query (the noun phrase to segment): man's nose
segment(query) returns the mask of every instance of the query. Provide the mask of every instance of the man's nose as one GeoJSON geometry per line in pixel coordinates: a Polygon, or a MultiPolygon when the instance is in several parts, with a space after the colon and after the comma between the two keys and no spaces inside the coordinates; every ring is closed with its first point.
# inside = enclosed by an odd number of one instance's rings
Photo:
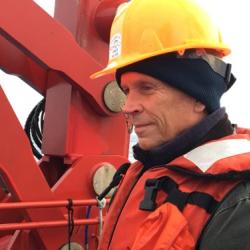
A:
{"type": "Polygon", "coordinates": [[[122,110],[125,114],[129,115],[127,114],[133,114],[140,113],[143,109],[142,105],[139,100],[135,95],[129,94],[128,94],[125,101],[123,108],[122,106],[122,110]]]}

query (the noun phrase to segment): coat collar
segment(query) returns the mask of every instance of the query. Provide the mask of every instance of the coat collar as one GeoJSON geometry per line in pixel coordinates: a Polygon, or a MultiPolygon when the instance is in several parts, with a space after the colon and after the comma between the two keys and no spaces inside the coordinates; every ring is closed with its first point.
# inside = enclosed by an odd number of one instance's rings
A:
{"type": "Polygon", "coordinates": [[[146,151],[141,149],[138,144],[134,146],[134,158],[143,163],[145,169],[158,165],[166,164],[178,157],[187,153],[197,147],[211,140],[213,140],[229,135],[233,133],[233,127],[228,119],[224,108],[220,108],[214,112],[203,119],[202,121],[183,133],[178,136],[173,140],[167,143],[155,148],[151,150],[146,151]]]}

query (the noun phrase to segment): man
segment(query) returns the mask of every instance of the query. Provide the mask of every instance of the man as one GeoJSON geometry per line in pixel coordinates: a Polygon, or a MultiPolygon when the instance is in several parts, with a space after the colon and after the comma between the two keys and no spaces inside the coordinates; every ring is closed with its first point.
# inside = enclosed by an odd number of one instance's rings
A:
{"type": "Polygon", "coordinates": [[[115,73],[117,82],[127,97],[123,110],[129,122],[134,126],[138,139],[138,144],[134,148],[135,163],[130,166],[120,184],[105,221],[103,234],[99,246],[100,250],[139,249],[147,250],[156,249],[179,249],[183,250],[194,249],[249,249],[250,218],[249,211],[249,190],[250,186],[246,180],[249,179],[250,165],[250,148],[249,135],[242,133],[231,125],[224,108],[220,108],[220,98],[232,85],[235,80],[231,72],[231,67],[220,59],[231,51],[222,41],[220,33],[203,10],[194,2],[190,0],[133,0],[120,7],[113,22],[111,33],[109,64],[105,69],[97,73],[95,77],[110,73],[115,73]]]}

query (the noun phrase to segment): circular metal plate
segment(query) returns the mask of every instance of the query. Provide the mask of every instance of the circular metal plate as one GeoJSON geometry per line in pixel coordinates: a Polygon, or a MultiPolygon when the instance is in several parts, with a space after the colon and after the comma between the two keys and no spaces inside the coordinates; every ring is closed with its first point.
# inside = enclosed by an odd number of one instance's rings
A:
{"type": "MultiPolygon", "coordinates": [[[[93,186],[94,190],[97,195],[100,195],[104,190],[111,182],[114,175],[116,171],[116,168],[112,165],[108,163],[104,163],[106,164],[101,165],[94,174],[93,179],[93,186]]],[[[107,197],[110,197],[112,194],[114,190],[113,189],[108,193],[107,197]]]]}
{"type": "MultiPolygon", "coordinates": [[[[83,247],[79,244],[75,242],[71,242],[70,245],[70,249],[73,250],[83,250],[83,247]]],[[[68,250],[69,248],[69,244],[66,244],[59,249],[61,250],[68,250]]]]}
{"type": "Polygon", "coordinates": [[[121,112],[121,109],[124,104],[125,100],[125,95],[118,85],[116,81],[112,81],[105,86],[104,93],[104,102],[106,106],[110,111],[115,112],[121,112]]]}

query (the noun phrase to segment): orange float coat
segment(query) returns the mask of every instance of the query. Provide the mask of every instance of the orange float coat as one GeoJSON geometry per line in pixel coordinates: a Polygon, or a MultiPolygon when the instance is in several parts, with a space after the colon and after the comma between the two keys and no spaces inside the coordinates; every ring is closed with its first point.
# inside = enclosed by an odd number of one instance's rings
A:
{"type": "Polygon", "coordinates": [[[250,139],[248,134],[234,134],[215,141],[211,141],[192,150],[186,154],[177,158],[166,165],[151,168],[142,172],[143,166],[139,161],[131,165],[122,181],[116,194],[105,221],[103,234],[99,246],[99,250],[121,250],[125,249],[140,250],[158,250],[162,249],[167,250],[189,250],[194,249],[203,228],[210,217],[210,213],[205,209],[189,202],[180,210],[173,202],[166,200],[171,196],[162,190],[158,190],[156,198],[156,209],[153,211],[140,210],[140,203],[144,199],[145,193],[144,187],[147,180],[152,179],[158,179],[162,177],[167,177],[178,185],[178,190],[185,194],[195,193],[199,192],[207,194],[213,198],[216,202],[220,202],[225,196],[240,181],[234,180],[220,180],[213,178],[204,178],[204,176],[212,176],[234,172],[240,172],[250,170],[250,139]],[[172,170],[173,166],[177,166],[190,172],[197,174],[197,176],[180,173],[172,170]]]}

